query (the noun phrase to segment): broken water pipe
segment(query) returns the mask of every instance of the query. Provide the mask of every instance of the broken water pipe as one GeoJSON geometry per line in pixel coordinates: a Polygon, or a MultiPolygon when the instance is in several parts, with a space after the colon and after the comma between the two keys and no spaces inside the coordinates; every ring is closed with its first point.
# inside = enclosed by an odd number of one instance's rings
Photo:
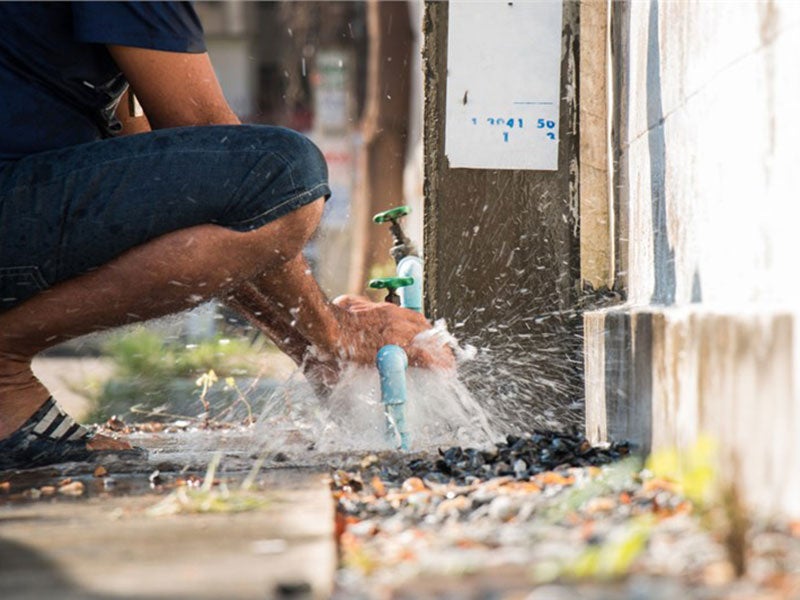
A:
{"type": "MultiPolygon", "coordinates": [[[[396,277],[373,279],[368,283],[371,288],[388,290],[385,300],[422,313],[422,281],[423,263],[414,246],[402,229],[400,219],[410,213],[410,207],[400,206],[377,214],[372,218],[375,223],[389,223],[394,243],[390,252],[396,263],[396,277]]],[[[380,375],[381,394],[386,420],[386,433],[388,438],[397,442],[397,446],[402,450],[409,450],[409,437],[406,422],[406,408],[407,392],[406,379],[408,363],[407,355],[401,347],[394,345],[386,345],[377,353],[376,364],[380,375]]]]}

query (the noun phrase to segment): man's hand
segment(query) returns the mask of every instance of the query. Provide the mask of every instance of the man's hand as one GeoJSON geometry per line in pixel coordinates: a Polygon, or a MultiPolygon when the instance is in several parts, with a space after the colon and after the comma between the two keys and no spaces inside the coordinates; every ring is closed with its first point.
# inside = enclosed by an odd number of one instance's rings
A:
{"type": "Polygon", "coordinates": [[[340,310],[335,314],[340,324],[340,337],[338,341],[338,351],[340,358],[363,364],[374,365],[377,354],[380,348],[388,344],[400,345],[407,352],[410,366],[423,367],[434,367],[448,369],[454,366],[453,353],[445,343],[435,337],[424,338],[421,334],[431,329],[431,325],[420,313],[386,302],[374,303],[363,297],[353,296],[341,296],[334,301],[334,305],[340,310]]]}

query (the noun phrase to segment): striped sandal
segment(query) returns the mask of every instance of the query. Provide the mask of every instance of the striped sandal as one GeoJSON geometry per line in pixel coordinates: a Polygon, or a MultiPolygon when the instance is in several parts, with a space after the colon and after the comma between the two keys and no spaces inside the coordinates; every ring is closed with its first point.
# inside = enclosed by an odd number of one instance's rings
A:
{"type": "Polygon", "coordinates": [[[113,456],[120,458],[146,459],[148,453],[139,447],[126,450],[92,450],[86,447],[93,435],[89,430],[77,423],[59,407],[51,397],[16,431],[10,437],[0,440],[0,471],[22,469],[69,462],[90,462],[102,457],[113,456]]]}

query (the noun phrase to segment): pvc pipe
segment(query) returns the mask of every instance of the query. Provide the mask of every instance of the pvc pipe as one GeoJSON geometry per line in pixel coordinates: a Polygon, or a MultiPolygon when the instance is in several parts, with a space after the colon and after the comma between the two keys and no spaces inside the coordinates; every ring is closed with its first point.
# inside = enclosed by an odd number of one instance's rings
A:
{"type": "Polygon", "coordinates": [[[381,392],[386,418],[387,436],[399,441],[399,447],[403,450],[408,450],[409,444],[409,438],[406,421],[405,408],[407,395],[406,382],[406,372],[408,361],[405,351],[397,345],[386,345],[378,351],[376,362],[380,377],[381,392]]]}
{"type": "Polygon", "coordinates": [[[421,258],[412,254],[401,259],[397,264],[396,271],[398,277],[411,277],[415,280],[413,284],[398,289],[398,293],[400,297],[401,306],[422,313],[422,292],[423,270],[423,262],[421,258]]]}

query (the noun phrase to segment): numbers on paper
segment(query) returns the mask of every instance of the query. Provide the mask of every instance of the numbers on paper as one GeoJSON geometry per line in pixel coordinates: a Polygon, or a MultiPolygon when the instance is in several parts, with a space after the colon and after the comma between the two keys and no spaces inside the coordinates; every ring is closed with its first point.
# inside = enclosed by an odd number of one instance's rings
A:
{"type": "MultiPolygon", "coordinates": [[[[513,138],[513,130],[524,130],[526,125],[526,120],[518,117],[472,117],[471,122],[473,126],[482,126],[497,129],[501,136],[502,141],[507,143],[513,138]]],[[[541,130],[549,140],[556,140],[557,133],[557,122],[553,120],[538,118],[533,131],[541,130]]]]}

